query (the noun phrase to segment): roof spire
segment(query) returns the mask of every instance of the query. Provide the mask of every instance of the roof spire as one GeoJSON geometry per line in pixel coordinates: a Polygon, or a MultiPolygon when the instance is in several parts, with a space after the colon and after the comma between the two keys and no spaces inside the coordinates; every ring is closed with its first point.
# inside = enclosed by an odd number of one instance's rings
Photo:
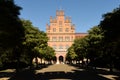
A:
{"type": "Polygon", "coordinates": [[[60,6],[60,10],[62,10],[62,6],[60,6]]]}
{"type": "Polygon", "coordinates": [[[59,0],[59,6],[60,4],[59,9],[59,10],[63,10],[62,7],[62,0],[59,0]]]}

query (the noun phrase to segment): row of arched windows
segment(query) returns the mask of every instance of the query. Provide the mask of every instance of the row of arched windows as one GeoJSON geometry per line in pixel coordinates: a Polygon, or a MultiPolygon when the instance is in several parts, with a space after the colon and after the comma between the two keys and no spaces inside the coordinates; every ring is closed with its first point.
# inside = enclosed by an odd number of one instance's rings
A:
{"type": "Polygon", "coordinates": [[[49,36],[49,40],[51,41],[73,41],[73,35],[72,37],[68,36],[64,36],[66,37],[58,36],[60,37],[52,37],[52,38],[51,40],[49,36]]]}
{"type": "Polygon", "coordinates": [[[52,48],[56,50],[57,49],[68,49],[69,47],[69,45],[63,46],[64,45],[60,45],[58,46],[54,45],[51,47],[54,47],[52,48]]]}

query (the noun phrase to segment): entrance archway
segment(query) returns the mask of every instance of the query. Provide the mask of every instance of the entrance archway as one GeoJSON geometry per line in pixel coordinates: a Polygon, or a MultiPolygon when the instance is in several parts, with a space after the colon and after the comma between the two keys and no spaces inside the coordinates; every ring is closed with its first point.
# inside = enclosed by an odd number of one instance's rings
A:
{"type": "Polygon", "coordinates": [[[59,56],[59,61],[61,64],[64,60],[63,56],[59,56]]]}

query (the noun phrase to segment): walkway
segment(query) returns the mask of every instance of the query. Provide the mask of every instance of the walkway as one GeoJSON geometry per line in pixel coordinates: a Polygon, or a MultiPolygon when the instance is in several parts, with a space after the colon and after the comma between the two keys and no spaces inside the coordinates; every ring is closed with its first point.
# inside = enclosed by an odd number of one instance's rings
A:
{"type": "Polygon", "coordinates": [[[36,70],[36,74],[37,80],[119,80],[118,78],[119,76],[114,74],[114,75],[108,72],[109,71],[100,70],[102,69],[96,70],[92,70],[94,69],[90,70],[92,69],[87,70],[80,68],[74,67],[69,65],[63,64],[56,64],[54,65],[49,66],[46,68],[44,68],[40,70],[36,70]]]}
{"type": "Polygon", "coordinates": [[[46,68],[44,68],[40,70],[36,70],[36,73],[40,73],[51,72],[67,72],[65,73],[70,72],[75,72],[72,70],[76,70],[76,68],[75,67],[64,64],[53,64],[55,65],[51,65],[46,68]]]}
{"type": "Polygon", "coordinates": [[[120,73],[115,73],[111,72],[113,73],[107,71],[103,69],[96,69],[98,70],[90,69],[85,69],[72,66],[65,64],[53,64],[55,65],[46,66],[46,67],[41,69],[41,68],[36,69],[38,70],[31,70],[27,69],[18,73],[10,72],[9,71],[3,72],[4,71],[0,72],[0,80],[120,80],[120,73]]]}

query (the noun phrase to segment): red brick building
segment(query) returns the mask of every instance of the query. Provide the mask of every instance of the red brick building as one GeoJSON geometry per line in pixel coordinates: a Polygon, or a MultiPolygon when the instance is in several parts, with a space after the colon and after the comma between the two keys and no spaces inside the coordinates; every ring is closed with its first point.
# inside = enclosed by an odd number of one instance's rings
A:
{"type": "Polygon", "coordinates": [[[57,10],[56,13],[56,17],[50,17],[50,22],[49,26],[47,23],[46,28],[46,32],[49,39],[48,44],[50,46],[54,49],[56,54],[57,62],[58,63],[62,61],[63,62],[65,61],[65,57],[67,52],[67,50],[73,43],[75,38],[81,38],[87,35],[86,33],[75,33],[75,26],[76,25],[72,24],[71,18],[66,16],[65,15],[63,10],[57,10]]]}

